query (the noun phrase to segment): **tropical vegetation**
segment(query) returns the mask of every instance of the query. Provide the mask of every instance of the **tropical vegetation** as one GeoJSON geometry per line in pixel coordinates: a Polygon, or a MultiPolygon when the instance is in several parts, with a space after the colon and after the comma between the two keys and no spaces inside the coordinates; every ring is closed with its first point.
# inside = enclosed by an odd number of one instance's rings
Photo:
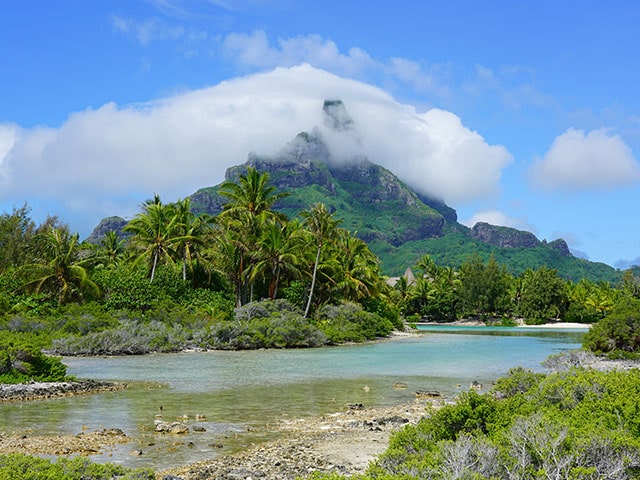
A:
{"type": "Polygon", "coordinates": [[[17,355],[34,356],[28,345],[59,355],[136,354],[182,350],[187,348],[222,349],[307,347],[384,337],[407,322],[428,321],[454,321],[461,318],[473,318],[504,325],[558,321],[598,323],[587,346],[601,353],[633,355],[637,348],[637,300],[640,296],[640,280],[633,270],[626,271],[620,283],[566,280],[556,270],[543,266],[515,276],[494,258],[470,254],[459,267],[438,264],[430,254],[425,254],[401,277],[391,280],[382,274],[380,262],[365,242],[343,227],[338,213],[317,202],[292,219],[274,209],[274,204],[288,196],[271,186],[268,175],[250,167],[237,180],[223,183],[218,192],[227,200],[220,215],[194,214],[189,198],[166,204],[158,195],[142,203],[140,212],[129,221],[122,235],[111,230],[96,244],[83,243],[58,217],[49,217],[40,225],[34,224],[27,204],[0,216],[0,327],[6,341],[0,345],[4,380],[22,381],[28,378],[59,378],[62,370],[43,366],[15,368],[17,355]],[[24,345],[24,353],[17,353],[16,345],[24,345]]]}

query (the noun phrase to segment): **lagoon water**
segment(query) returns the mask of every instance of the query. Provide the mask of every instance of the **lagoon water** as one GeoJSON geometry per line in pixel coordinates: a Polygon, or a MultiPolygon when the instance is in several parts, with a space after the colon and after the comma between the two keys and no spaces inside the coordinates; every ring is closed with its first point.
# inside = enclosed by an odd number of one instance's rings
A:
{"type": "Polygon", "coordinates": [[[424,327],[424,335],[395,338],[367,344],[314,349],[229,352],[196,352],[120,357],[65,358],[69,373],[79,378],[128,382],[130,387],[119,392],[0,405],[0,431],[30,430],[32,434],[73,434],[105,428],[120,428],[135,441],[91,457],[95,461],[120,463],[132,467],[150,466],[159,469],[212,458],[274,435],[263,426],[280,419],[292,419],[344,410],[346,403],[361,403],[367,406],[387,406],[412,400],[416,390],[440,391],[449,398],[468,388],[473,380],[487,385],[516,366],[542,371],[541,363],[548,355],[580,347],[584,330],[555,330],[473,327],[424,327]],[[154,418],[159,413],[167,422],[187,414],[189,427],[202,426],[207,430],[178,436],[154,433],[154,418]],[[401,390],[392,388],[395,382],[405,382],[409,388],[401,390]],[[142,450],[142,456],[131,456],[132,450],[142,450]],[[206,420],[195,420],[196,415],[204,415],[206,420]]]}

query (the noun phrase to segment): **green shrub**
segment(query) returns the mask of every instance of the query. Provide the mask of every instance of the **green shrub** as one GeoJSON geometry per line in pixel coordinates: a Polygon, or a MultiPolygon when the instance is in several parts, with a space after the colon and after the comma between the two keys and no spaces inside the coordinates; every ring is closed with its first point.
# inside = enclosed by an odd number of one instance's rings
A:
{"type": "Polygon", "coordinates": [[[491,394],[481,395],[471,391],[460,396],[455,404],[437,410],[414,426],[408,426],[392,436],[389,447],[370,468],[365,478],[427,478],[442,480],[453,478],[483,479],[494,478],[606,478],[629,479],[640,478],[640,422],[637,399],[640,392],[640,370],[603,372],[578,368],[545,375],[518,368],[512,370],[508,376],[500,379],[491,394]]]}
{"type": "Polygon", "coordinates": [[[93,279],[103,292],[103,301],[107,310],[114,311],[124,310],[131,311],[145,311],[151,309],[159,301],[176,297],[175,284],[177,280],[170,281],[171,273],[167,268],[158,269],[157,281],[151,282],[143,268],[132,268],[120,267],[118,268],[107,268],[97,269],[93,275],[93,279]]]}
{"type": "Polygon", "coordinates": [[[640,301],[630,299],[619,305],[607,316],[592,326],[588,333],[583,337],[583,347],[595,353],[606,354],[619,358],[632,358],[640,354],[640,301]]]}
{"type": "Polygon", "coordinates": [[[31,380],[40,381],[63,381],[66,377],[66,367],[59,358],[45,355],[41,349],[43,344],[46,340],[36,335],[32,335],[3,332],[0,342],[0,383],[23,383],[31,380]]]}
{"type": "Polygon", "coordinates": [[[353,303],[345,303],[340,305],[326,305],[319,310],[316,316],[316,324],[326,335],[330,343],[337,344],[347,342],[361,342],[374,339],[380,337],[388,336],[393,330],[394,326],[390,321],[382,318],[377,314],[364,311],[360,305],[353,303]]]}
{"type": "Polygon", "coordinates": [[[326,338],[322,332],[303,317],[302,312],[286,300],[281,299],[249,303],[235,310],[235,319],[231,321],[218,322],[211,327],[208,335],[200,344],[206,348],[237,349],[317,347],[326,343],[326,338]]]}
{"type": "Polygon", "coordinates": [[[115,479],[124,480],[155,480],[155,475],[151,469],[129,469],[118,465],[94,463],[83,457],[78,457],[70,459],[60,458],[54,461],[22,454],[11,454],[9,455],[0,455],[0,480],[28,479],[33,480],[111,480],[115,479]]]}

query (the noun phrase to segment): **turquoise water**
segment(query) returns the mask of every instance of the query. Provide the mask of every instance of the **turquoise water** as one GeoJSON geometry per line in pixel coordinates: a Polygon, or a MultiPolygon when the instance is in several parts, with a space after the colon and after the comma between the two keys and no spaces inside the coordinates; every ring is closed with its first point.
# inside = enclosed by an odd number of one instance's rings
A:
{"type": "Polygon", "coordinates": [[[583,331],[552,331],[521,329],[480,329],[474,328],[431,331],[419,336],[401,337],[368,344],[315,349],[230,352],[200,352],[121,357],[65,358],[69,374],[82,378],[130,382],[130,387],[123,391],[94,395],[0,405],[0,427],[1,431],[31,430],[33,434],[76,433],[101,428],[120,428],[136,441],[94,456],[94,460],[160,468],[202,460],[232,451],[272,435],[264,426],[276,420],[328,413],[343,410],[346,403],[362,403],[368,406],[392,405],[411,400],[416,390],[437,390],[448,396],[467,389],[473,380],[487,385],[516,365],[541,371],[540,362],[549,355],[580,346],[583,331]],[[161,413],[164,420],[173,420],[179,416],[189,415],[187,424],[204,426],[207,432],[194,432],[181,436],[156,434],[153,430],[155,415],[161,413]],[[409,386],[406,390],[393,389],[394,382],[404,382],[409,386]],[[136,449],[142,450],[143,456],[133,457],[129,453],[136,449]],[[206,421],[194,421],[196,415],[205,415],[206,421]],[[221,443],[224,448],[211,447],[221,443]]]}

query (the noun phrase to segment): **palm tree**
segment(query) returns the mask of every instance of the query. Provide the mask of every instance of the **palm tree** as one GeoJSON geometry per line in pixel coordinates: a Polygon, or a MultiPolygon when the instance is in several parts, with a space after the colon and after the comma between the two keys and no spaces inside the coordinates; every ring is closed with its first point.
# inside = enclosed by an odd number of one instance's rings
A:
{"type": "Polygon", "coordinates": [[[261,236],[257,244],[258,250],[255,255],[256,261],[252,268],[251,276],[253,280],[260,275],[266,273],[269,279],[269,299],[276,299],[278,288],[283,273],[299,275],[302,261],[300,256],[302,243],[301,226],[298,221],[292,221],[283,224],[275,219],[271,219],[266,221],[262,228],[261,236]]]}
{"type": "Polygon", "coordinates": [[[369,249],[366,243],[352,235],[347,230],[338,229],[339,233],[336,254],[341,272],[341,279],[336,285],[343,298],[356,301],[379,294],[380,278],[378,259],[369,249]]]}
{"type": "Polygon", "coordinates": [[[429,303],[435,299],[435,292],[433,284],[428,278],[423,277],[419,277],[411,287],[409,291],[409,299],[417,304],[417,310],[421,316],[425,316],[426,309],[429,303]]]}
{"type": "Polygon", "coordinates": [[[251,273],[255,271],[256,258],[254,253],[258,251],[258,242],[261,236],[263,226],[268,219],[275,219],[285,220],[286,217],[271,210],[276,201],[288,195],[288,193],[278,193],[274,186],[269,185],[269,173],[259,173],[254,167],[248,167],[246,175],[240,175],[238,182],[226,181],[221,185],[220,194],[229,199],[217,220],[218,225],[228,232],[221,236],[220,240],[226,243],[226,249],[232,246],[236,251],[226,253],[234,259],[235,270],[233,276],[236,289],[236,305],[241,306],[247,294],[247,286],[249,290],[249,300],[253,300],[253,289],[256,276],[251,273]]]}
{"type": "Polygon", "coordinates": [[[83,249],[78,240],[78,233],[70,234],[66,228],[58,228],[52,227],[38,235],[42,251],[42,257],[35,262],[24,266],[17,273],[27,279],[23,287],[39,293],[43,291],[51,291],[56,293],[58,304],[62,305],[74,297],[83,298],[83,293],[99,294],[99,288],[90,278],[83,264],[88,261],[90,257],[82,258],[83,249]]]}
{"type": "Polygon", "coordinates": [[[175,224],[174,228],[174,236],[171,241],[175,252],[182,264],[182,278],[185,282],[187,278],[187,269],[193,272],[193,263],[196,259],[198,255],[198,247],[203,244],[207,233],[210,229],[212,218],[205,214],[198,216],[191,211],[190,198],[182,200],[178,199],[174,205],[175,224]]]}
{"type": "Polygon", "coordinates": [[[144,210],[128,223],[124,230],[132,233],[132,243],[139,247],[141,251],[135,263],[147,258],[150,264],[150,281],[153,282],[158,263],[162,261],[172,261],[175,256],[174,243],[178,218],[172,205],[162,203],[159,196],[155,195],[154,200],[145,202],[141,205],[144,210]]]}
{"type": "Polygon", "coordinates": [[[312,280],[307,303],[305,310],[304,317],[308,317],[315,287],[322,250],[327,241],[336,237],[338,228],[341,221],[334,218],[332,213],[329,212],[324,204],[318,203],[313,206],[310,210],[301,212],[303,220],[303,224],[309,231],[315,243],[316,252],[312,276],[312,280]]]}
{"type": "Polygon", "coordinates": [[[434,280],[437,274],[438,268],[431,256],[425,253],[419,260],[416,265],[418,269],[422,270],[423,276],[427,276],[430,280],[434,280]]]}
{"type": "Polygon", "coordinates": [[[264,212],[275,215],[278,215],[271,210],[274,204],[280,199],[290,195],[285,192],[276,192],[276,187],[269,184],[269,176],[268,172],[260,173],[254,167],[248,166],[246,175],[240,175],[238,182],[224,181],[220,187],[220,194],[228,199],[228,203],[224,204],[224,209],[221,215],[224,216],[247,212],[253,216],[258,216],[264,212]]]}
{"type": "Polygon", "coordinates": [[[108,266],[117,265],[125,255],[126,240],[120,237],[116,231],[108,231],[101,240],[99,245],[94,246],[94,256],[93,260],[94,264],[100,264],[108,266]]]}

